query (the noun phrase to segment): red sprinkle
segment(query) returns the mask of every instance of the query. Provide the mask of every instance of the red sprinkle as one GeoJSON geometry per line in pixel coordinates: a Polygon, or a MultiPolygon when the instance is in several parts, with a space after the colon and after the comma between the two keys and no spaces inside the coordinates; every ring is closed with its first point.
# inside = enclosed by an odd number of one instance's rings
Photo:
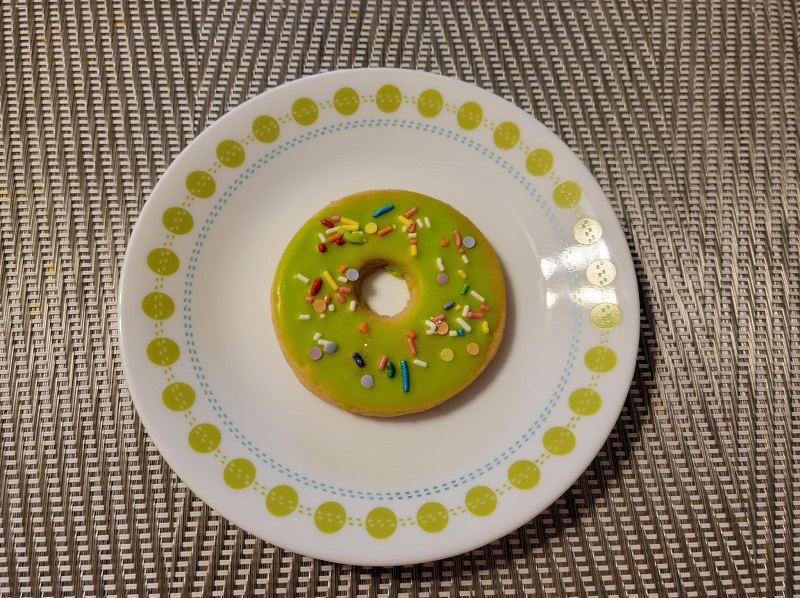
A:
{"type": "Polygon", "coordinates": [[[414,344],[414,339],[410,338],[407,339],[410,351],[412,355],[412,356],[416,356],[417,352],[416,348],[414,344]]]}
{"type": "Polygon", "coordinates": [[[456,245],[460,247],[461,245],[461,238],[460,233],[456,230],[453,231],[453,232],[455,239],[456,245]]]}
{"type": "Polygon", "coordinates": [[[304,300],[309,303],[313,303],[314,301],[314,300],[313,296],[308,295],[310,296],[306,296],[304,300]]]}
{"type": "Polygon", "coordinates": [[[378,368],[380,370],[384,370],[386,366],[388,360],[388,356],[382,356],[379,363],[378,368]]]}
{"type": "Polygon", "coordinates": [[[410,330],[408,330],[406,334],[408,338],[412,339],[416,338],[416,335],[414,331],[410,330]]]}
{"type": "Polygon", "coordinates": [[[409,239],[409,244],[414,245],[415,245],[419,242],[417,241],[419,240],[411,238],[413,239],[409,239]]]}
{"type": "Polygon", "coordinates": [[[327,219],[323,219],[320,221],[322,225],[323,225],[328,229],[332,228],[334,227],[334,223],[327,219]]]}
{"type": "Polygon", "coordinates": [[[342,238],[340,238],[336,240],[335,243],[337,246],[341,246],[345,244],[345,240],[342,238]]]}
{"type": "Polygon", "coordinates": [[[318,251],[322,253],[326,252],[327,249],[325,243],[320,243],[317,248],[318,248],[318,251]]]}
{"type": "Polygon", "coordinates": [[[343,303],[345,302],[345,298],[342,294],[337,292],[335,296],[339,302],[343,303]]]}
{"type": "Polygon", "coordinates": [[[351,289],[348,287],[339,286],[339,291],[342,293],[349,294],[351,293],[351,289]]]}
{"type": "Polygon", "coordinates": [[[338,271],[341,275],[342,274],[347,270],[347,265],[343,265],[339,267],[338,271]]]}
{"type": "Polygon", "coordinates": [[[469,318],[477,319],[475,318],[483,318],[484,314],[481,312],[475,312],[469,311],[467,315],[468,315],[469,318]]]}
{"type": "Polygon", "coordinates": [[[441,240],[440,244],[442,247],[446,247],[449,246],[449,240],[444,239],[442,240],[441,240]]]}
{"type": "Polygon", "coordinates": [[[309,292],[312,296],[317,294],[320,289],[322,283],[322,279],[320,278],[316,278],[313,282],[310,288],[309,292]]]}
{"type": "Polygon", "coordinates": [[[341,219],[341,217],[337,215],[335,215],[331,217],[330,220],[334,222],[339,222],[341,219]]]}
{"type": "Polygon", "coordinates": [[[359,331],[365,334],[368,333],[369,329],[368,325],[366,322],[362,322],[359,325],[359,331]]]}
{"type": "Polygon", "coordinates": [[[462,247],[463,248],[459,248],[458,253],[462,255],[465,253],[465,249],[462,247]]]}
{"type": "Polygon", "coordinates": [[[331,299],[330,295],[325,295],[324,297],[324,301],[326,305],[331,303],[331,299]]]}
{"type": "Polygon", "coordinates": [[[481,304],[480,308],[482,312],[483,311],[486,312],[490,311],[490,307],[484,304],[481,304]]]}
{"type": "Polygon", "coordinates": [[[413,207],[407,211],[404,215],[406,218],[410,218],[417,212],[417,208],[415,207],[413,207]]]}
{"type": "Polygon", "coordinates": [[[434,322],[438,322],[444,320],[445,318],[444,314],[440,314],[432,318],[432,319],[434,322]]]}
{"type": "Polygon", "coordinates": [[[387,226],[377,232],[378,236],[383,236],[389,233],[393,230],[392,226],[387,226]]]}

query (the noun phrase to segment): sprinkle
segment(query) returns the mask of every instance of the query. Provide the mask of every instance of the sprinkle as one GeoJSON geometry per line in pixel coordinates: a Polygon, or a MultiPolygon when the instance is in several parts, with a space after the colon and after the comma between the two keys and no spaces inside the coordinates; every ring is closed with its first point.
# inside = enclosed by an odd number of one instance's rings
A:
{"type": "Polygon", "coordinates": [[[388,362],[386,369],[388,378],[392,379],[395,375],[395,367],[393,363],[392,362],[388,362]]]}
{"type": "Polygon", "coordinates": [[[327,219],[323,219],[320,221],[322,225],[329,229],[334,227],[334,223],[331,221],[327,219]]]}
{"type": "Polygon", "coordinates": [[[453,358],[454,357],[454,353],[451,348],[446,348],[441,351],[440,356],[442,360],[446,362],[450,362],[453,358]]]}
{"type": "Polygon", "coordinates": [[[481,312],[475,312],[469,311],[467,315],[469,318],[474,319],[479,319],[484,317],[484,314],[481,312]]]}
{"type": "Polygon", "coordinates": [[[431,223],[429,217],[425,215],[424,220],[425,224],[427,228],[429,228],[431,227],[431,223]]]}
{"type": "Polygon", "coordinates": [[[455,239],[456,245],[456,246],[460,247],[462,242],[462,240],[460,234],[457,230],[454,230],[453,233],[455,239]]]}
{"type": "Polygon", "coordinates": [[[311,316],[307,314],[301,314],[299,317],[300,320],[309,320],[311,316]]]}
{"type": "Polygon", "coordinates": [[[439,273],[436,278],[437,283],[441,284],[439,285],[444,285],[448,283],[449,279],[448,275],[445,273],[439,273]]]}
{"type": "Polygon", "coordinates": [[[335,226],[326,230],[326,235],[333,235],[341,231],[339,226],[335,226]]]}
{"type": "Polygon", "coordinates": [[[389,233],[393,230],[392,226],[386,226],[378,231],[378,236],[383,236],[389,233]]]}
{"type": "Polygon", "coordinates": [[[410,338],[407,338],[407,343],[409,347],[409,349],[412,355],[416,355],[417,351],[414,343],[414,339],[410,338]]]}
{"type": "Polygon", "coordinates": [[[331,302],[331,298],[330,295],[325,295],[323,299],[326,305],[330,303],[331,302]]]}
{"type": "Polygon", "coordinates": [[[441,257],[438,257],[437,260],[437,266],[440,272],[444,272],[445,269],[441,257]]]}
{"type": "Polygon", "coordinates": [[[371,222],[367,224],[366,225],[364,229],[367,234],[374,234],[377,230],[378,228],[376,223],[372,222],[371,222]]]}
{"type": "Polygon", "coordinates": [[[322,234],[324,233],[318,233],[318,237],[323,244],[327,242],[326,236],[322,234]]]}
{"type": "Polygon", "coordinates": [[[321,243],[319,244],[318,244],[317,248],[320,253],[322,253],[326,252],[327,248],[325,244],[326,243],[321,243]]]}
{"type": "Polygon", "coordinates": [[[321,313],[325,311],[327,304],[322,299],[318,299],[314,301],[313,306],[314,311],[318,313],[321,313]]]}
{"type": "Polygon", "coordinates": [[[418,253],[417,245],[411,245],[411,250],[410,252],[412,257],[416,257],[418,253]]]}
{"type": "Polygon", "coordinates": [[[428,326],[429,329],[435,329],[436,326],[434,322],[427,320],[424,321],[424,322],[426,326],[428,326]]]}
{"type": "Polygon", "coordinates": [[[335,244],[338,246],[341,246],[345,244],[346,241],[342,238],[335,240],[335,244]]]}
{"type": "Polygon", "coordinates": [[[382,356],[379,362],[378,369],[382,371],[386,368],[386,365],[388,360],[387,356],[382,356]]]}
{"type": "Polygon", "coordinates": [[[308,303],[313,303],[314,301],[314,300],[313,296],[309,296],[311,295],[307,296],[303,299],[308,303]]]}
{"type": "Polygon", "coordinates": [[[326,315],[325,313],[320,313],[320,318],[323,319],[327,316],[326,315]]]}
{"type": "Polygon", "coordinates": [[[338,272],[341,274],[345,273],[345,272],[347,269],[347,265],[342,264],[338,269],[338,272]]]}
{"type": "Polygon", "coordinates": [[[360,227],[356,224],[350,224],[346,225],[340,225],[338,230],[343,233],[346,231],[358,231],[360,227]]]}
{"type": "Polygon", "coordinates": [[[458,270],[458,272],[459,276],[463,279],[465,279],[467,278],[467,274],[462,270],[458,270]]]}
{"type": "Polygon", "coordinates": [[[461,288],[460,290],[460,294],[463,295],[465,295],[469,289],[469,284],[464,284],[461,288]]]}
{"type": "Polygon", "coordinates": [[[466,248],[470,249],[474,247],[476,243],[475,239],[471,236],[468,236],[463,239],[463,244],[466,248]]]}
{"type": "Polygon", "coordinates": [[[389,204],[387,205],[375,210],[372,215],[374,219],[385,213],[394,209],[394,205],[393,204],[389,204]]]}
{"type": "Polygon", "coordinates": [[[412,245],[416,245],[418,242],[416,238],[409,238],[409,244],[412,245]]]}
{"type": "Polygon", "coordinates": [[[432,318],[432,321],[437,322],[438,322],[444,319],[445,318],[444,314],[440,314],[432,318]]]}
{"type": "Polygon", "coordinates": [[[460,317],[456,319],[457,323],[464,329],[469,332],[472,330],[471,326],[462,318],[460,317]]]}
{"type": "Polygon", "coordinates": [[[404,233],[408,231],[408,226],[404,225],[401,230],[402,230],[403,234],[404,233]]]}
{"type": "Polygon", "coordinates": [[[409,330],[405,333],[407,337],[412,339],[416,338],[416,334],[413,330],[409,330]]]}
{"type": "Polygon", "coordinates": [[[466,252],[465,251],[463,247],[459,249],[458,252],[461,256],[462,255],[466,252]]]}
{"type": "Polygon", "coordinates": [[[343,235],[344,239],[348,242],[358,244],[362,244],[366,241],[364,234],[360,231],[352,232],[347,230],[343,235]]]}
{"type": "Polygon", "coordinates": [[[474,290],[473,290],[469,293],[473,296],[480,301],[483,302],[485,301],[485,298],[479,294],[474,290]]]}
{"type": "Polygon", "coordinates": [[[410,221],[410,223],[408,226],[408,231],[412,233],[416,231],[417,226],[416,222],[412,221],[410,221]]]}
{"type": "Polygon", "coordinates": [[[404,216],[407,218],[411,218],[417,211],[417,207],[412,207],[406,212],[405,212],[404,216]]]}
{"type": "Polygon", "coordinates": [[[338,349],[338,345],[336,342],[330,341],[325,341],[323,348],[326,353],[331,354],[335,353],[338,349]]]}
{"type": "Polygon", "coordinates": [[[467,264],[469,263],[469,260],[467,256],[465,255],[463,255],[461,256],[464,263],[467,264]]]}
{"type": "Polygon", "coordinates": [[[490,307],[484,304],[483,303],[480,307],[480,310],[486,312],[490,311],[490,307]]]}
{"type": "Polygon", "coordinates": [[[445,239],[444,239],[440,241],[440,245],[441,247],[445,247],[449,246],[449,241],[445,239]]]}
{"type": "Polygon", "coordinates": [[[465,336],[465,330],[461,328],[457,331],[458,336],[461,337],[465,336]]]}
{"type": "Polygon", "coordinates": [[[368,333],[369,329],[368,324],[365,322],[361,322],[358,327],[360,331],[361,332],[365,334],[368,333]]]}
{"type": "Polygon", "coordinates": [[[413,362],[414,364],[424,368],[427,368],[427,362],[417,359],[416,358],[413,362]]]}
{"type": "Polygon", "coordinates": [[[465,305],[462,311],[462,317],[466,317],[470,310],[470,306],[469,305],[465,305]]]}
{"type": "Polygon", "coordinates": [[[471,355],[476,355],[480,352],[480,348],[478,344],[476,343],[471,343],[467,345],[467,352],[471,355]]]}
{"type": "Polygon", "coordinates": [[[334,291],[338,291],[339,287],[338,286],[328,271],[324,271],[323,273],[323,277],[333,289],[334,291]]]}
{"type": "Polygon", "coordinates": [[[449,333],[450,336],[457,336],[458,334],[459,333],[455,330],[450,330],[449,333]]]}
{"type": "Polygon", "coordinates": [[[345,302],[345,298],[342,293],[338,292],[337,292],[335,296],[340,303],[344,303],[345,302]]]}
{"type": "Polygon", "coordinates": [[[406,360],[401,360],[400,365],[401,365],[402,385],[403,392],[409,392],[410,385],[409,382],[409,378],[408,365],[406,360]]]}
{"type": "Polygon", "coordinates": [[[355,352],[352,355],[352,357],[356,363],[359,367],[364,367],[365,363],[363,359],[360,355],[359,353],[355,352]]]}
{"type": "Polygon", "coordinates": [[[426,330],[426,335],[431,336],[437,333],[435,328],[432,329],[430,329],[426,330]]]}
{"type": "Polygon", "coordinates": [[[459,304],[458,303],[455,307],[455,308],[457,311],[461,310],[462,306],[459,304]]]}
{"type": "Polygon", "coordinates": [[[350,311],[353,312],[355,311],[356,307],[356,302],[355,300],[351,300],[349,307],[350,311]]]}
{"type": "Polygon", "coordinates": [[[338,276],[337,279],[339,282],[346,283],[348,282],[348,279],[346,277],[342,276],[338,276]]]}
{"type": "Polygon", "coordinates": [[[339,222],[341,219],[341,217],[337,215],[335,215],[331,217],[330,220],[334,222],[339,222]]]}
{"type": "Polygon", "coordinates": [[[335,311],[335,305],[331,304],[329,304],[328,307],[328,311],[331,312],[335,311]]]}
{"type": "Polygon", "coordinates": [[[295,275],[297,279],[304,283],[308,283],[309,282],[309,278],[300,273],[299,273],[295,275]]]}
{"type": "Polygon", "coordinates": [[[424,228],[424,224],[422,220],[417,218],[416,223],[419,228],[424,228]]]}
{"type": "Polygon", "coordinates": [[[403,216],[398,216],[398,220],[407,227],[411,225],[412,221],[407,218],[403,216]]]}
{"type": "Polygon", "coordinates": [[[344,224],[355,225],[360,226],[358,222],[351,219],[345,217],[341,217],[340,219],[344,224]]]}
{"type": "Polygon", "coordinates": [[[449,301],[443,305],[443,307],[445,310],[449,310],[453,308],[455,306],[455,302],[453,301],[449,301]]]}
{"type": "Polygon", "coordinates": [[[313,338],[316,341],[318,341],[322,336],[320,332],[316,332],[313,338]]]}
{"type": "Polygon", "coordinates": [[[373,386],[374,382],[374,378],[370,375],[365,375],[360,379],[361,385],[365,388],[370,388],[373,386]]]}
{"type": "Polygon", "coordinates": [[[343,239],[343,235],[342,234],[338,232],[328,237],[328,241],[332,242],[336,242],[343,239]]]}
{"type": "Polygon", "coordinates": [[[449,326],[446,322],[442,321],[437,324],[437,326],[435,332],[439,335],[443,335],[447,334],[449,330],[449,326]]]}
{"type": "Polygon", "coordinates": [[[355,269],[351,268],[346,270],[345,275],[347,280],[353,282],[359,279],[359,271],[355,269]]]}
{"type": "Polygon", "coordinates": [[[488,321],[484,320],[482,324],[482,329],[484,333],[489,333],[489,326],[488,321]]]}
{"type": "Polygon", "coordinates": [[[416,239],[418,233],[412,232],[408,234],[408,238],[411,239],[416,239]]]}
{"type": "Polygon", "coordinates": [[[309,349],[308,354],[310,358],[311,359],[315,361],[320,359],[323,355],[322,350],[318,347],[314,346],[309,349]]]}
{"type": "Polygon", "coordinates": [[[347,294],[349,294],[352,292],[350,288],[349,287],[341,286],[339,288],[339,292],[347,294]]]}

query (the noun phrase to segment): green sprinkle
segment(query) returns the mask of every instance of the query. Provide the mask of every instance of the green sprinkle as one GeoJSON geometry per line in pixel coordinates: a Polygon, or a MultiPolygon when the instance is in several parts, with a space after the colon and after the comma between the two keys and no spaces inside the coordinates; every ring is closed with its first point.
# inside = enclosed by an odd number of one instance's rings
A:
{"type": "Polygon", "coordinates": [[[351,243],[362,244],[366,241],[363,233],[359,231],[345,231],[343,234],[344,240],[351,243]]]}
{"type": "Polygon", "coordinates": [[[387,363],[386,370],[387,374],[389,378],[393,378],[395,375],[395,367],[394,365],[391,361],[387,363]]]}
{"type": "Polygon", "coordinates": [[[468,292],[469,288],[469,284],[465,284],[461,287],[460,292],[461,293],[459,294],[464,295],[468,292]]]}

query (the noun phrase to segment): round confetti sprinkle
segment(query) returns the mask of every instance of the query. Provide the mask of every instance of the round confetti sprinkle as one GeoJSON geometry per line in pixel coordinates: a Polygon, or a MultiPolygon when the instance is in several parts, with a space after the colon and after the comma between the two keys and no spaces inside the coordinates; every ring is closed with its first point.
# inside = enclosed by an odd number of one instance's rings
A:
{"type": "Polygon", "coordinates": [[[467,346],[467,352],[471,355],[478,355],[480,351],[480,346],[476,343],[469,343],[467,346]]]}
{"type": "Polygon", "coordinates": [[[317,346],[316,346],[309,349],[308,354],[311,359],[315,361],[320,359],[322,357],[323,353],[321,348],[317,346]]]}
{"type": "Polygon", "coordinates": [[[475,239],[471,236],[467,236],[462,240],[462,244],[467,248],[470,249],[474,247],[476,243],[475,239]]]}
{"type": "Polygon", "coordinates": [[[444,335],[448,334],[449,330],[449,326],[446,322],[442,321],[436,325],[435,333],[439,335],[444,335]]]}
{"type": "Polygon", "coordinates": [[[269,512],[274,515],[281,517],[286,516],[293,512],[298,504],[298,495],[295,489],[287,485],[280,485],[271,489],[266,498],[266,505],[269,512]]]}
{"type": "Polygon", "coordinates": [[[326,353],[331,354],[335,353],[338,349],[338,345],[337,343],[332,341],[327,341],[324,346],[324,349],[326,353]]]}
{"type": "Polygon", "coordinates": [[[377,232],[378,228],[376,223],[372,222],[370,222],[365,225],[364,229],[367,234],[374,234],[377,232]]]}
{"type": "Polygon", "coordinates": [[[448,283],[449,279],[448,275],[445,273],[439,273],[436,278],[437,283],[441,285],[444,285],[448,283]]]}
{"type": "Polygon", "coordinates": [[[374,380],[373,376],[369,375],[364,375],[361,379],[361,385],[365,388],[371,388],[374,384],[374,380]]]}
{"type": "Polygon", "coordinates": [[[346,270],[345,276],[349,281],[353,282],[359,279],[359,274],[358,270],[351,268],[346,270]]]}
{"type": "Polygon", "coordinates": [[[443,361],[448,362],[452,361],[454,357],[454,353],[451,348],[446,348],[441,351],[440,356],[443,361]]]}
{"type": "Polygon", "coordinates": [[[313,305],[313,309],[318,313],[323,313],[327,308],[325,301],[321,299],[318,299],[314,301],[313,305]]]}

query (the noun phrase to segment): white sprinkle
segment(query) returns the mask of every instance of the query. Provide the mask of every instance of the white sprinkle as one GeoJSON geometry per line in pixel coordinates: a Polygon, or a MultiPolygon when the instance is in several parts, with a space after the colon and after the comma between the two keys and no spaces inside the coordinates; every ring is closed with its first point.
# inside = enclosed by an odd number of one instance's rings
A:
{"type": "Polygon", "coordinates": [[[422,220],[421,219],[417,219],[416,221],[419,228],[424,228],[424,224],[422,220]]]}
{"type": "Polygon", "coordinates": [[[342,276],[338,276],[338,281],[344,283],[350,282],[349,281],[346,277],[342,276]]]}
{"type": "Polygon", "coordinates": [[[424,219],[426,227],[429,228],[431,227],[431,223],[429,217],[426,216],[424,219]]]}
{"type": "Polygon", "coordinates": [[[326,243],[327,241],[326,237],[321,233],[318,233],[318,236],[320,240],[322,243],[326,243]]]}
{"type": "Polygon", "coordinates": [[[309,282],[309,278],[299,273],[296,276],[297,279],[304,283],[308,283],[309,282]]]}
{"type": "Polygon", "coordinates": [[[407,232],[408,228],[405,224],[402,228],[402,232],[407,232]]]}
{"type": "Polygon", "coordinates": [[[469,260],[466,254],[462,254],[462,256],[461,256],[464,263],[467,264],[469,263],[469,260]]]}
{"type": "Polygon", "coordinates": [[[326,230],[326,234],[331,235],[335,234],[339,232],[339,228],[338,226],[336,227],[330,228],[326,230]]]}
{"type": "Polygon", "coordinates": [[[449,333],[450,336],[457,336],[457,331],[455,330],[450,330],[449,333]]]}
{"type": "Polygon", "coordinates": [[[469,332],[473,329],[471,327],[463,318],[459,317],[456,320],[457,323],[468,332],[469,332]]]}
{"type": "Polygon", "coordinates": [[[427,363],[427,362],[417,359],[416,358],[413,362],[414,364],[424,368],[426,368],[428,364],[427,363]]]}
{"type": "Polygon", "coordinates": [[[322,337],[321,333],[317,332],[318,333],[315,333],[314,337],[313,337],[315,341],[317,341],[322,337]]]}
{"type": "Polygon", "coordinates": [[[437,265],[440,272],[444,272],[445,269],[443,263],[442,259],[440,258],[441,257],[437,258],[437,265]]]}
{"type": "Polygon", "coordinates": [[[467,317],[468,313],[469,313],[470,309],[469,305],[465,305],[462,311],[462,317],[467,317]]]}
{"type": "Polygon", "coordinates": [[[476,292],[477,291],[472,290],[470,293],[477,299],[482,302],[485,302],[485,298],[476,292]]]}
{"type": "Polygon", "coordinates": [[[299,317],[300,320],[308,320],[310,319],[310,315],[306,314],[301,314],[299,317]]]}
{"type": "Polygon", "coordinates": [[[354,312],[356,308],[356,301],[352,299],[349,305],[349,308],[351,312],[354,312]]]}
{"type": "Polygon", "coordinates": [[[328,305],[328,311],[331,312],[335,311],[335,307],[332,302],[331,304],[328,305]]]}
{"type": "Polygon", "coordinates": [[[428,329],[430,330],[426,330],[426,335],[434,335],[435,333],[435,329],[428,329]]]}
{"type": "Polygon", "coordinates": [[[321,339],[318,339],[318,345],[324,346],[326,343],[330,342],[330,341],[323,339],[319,338],[321,339]]]}
{"type": "Polygon", "coordinates": [[[408,238],[415,238],[417,237],[417,233],[415,232],[413,233],[408,233],[408,238]]]}
{"type": "Polygon", "coordinates": [[[323,319],[327,316],[326,315],[323,311],[323,313],[320,313],[320,318],[323,319]]]}
{"type": "Polygon", "coordinates": [[[437,325],[433,322],[429,320],[425,320],[424,322],[428,327],[430,329],[434,329],[435,331],[436,326],[437,325]]]}

